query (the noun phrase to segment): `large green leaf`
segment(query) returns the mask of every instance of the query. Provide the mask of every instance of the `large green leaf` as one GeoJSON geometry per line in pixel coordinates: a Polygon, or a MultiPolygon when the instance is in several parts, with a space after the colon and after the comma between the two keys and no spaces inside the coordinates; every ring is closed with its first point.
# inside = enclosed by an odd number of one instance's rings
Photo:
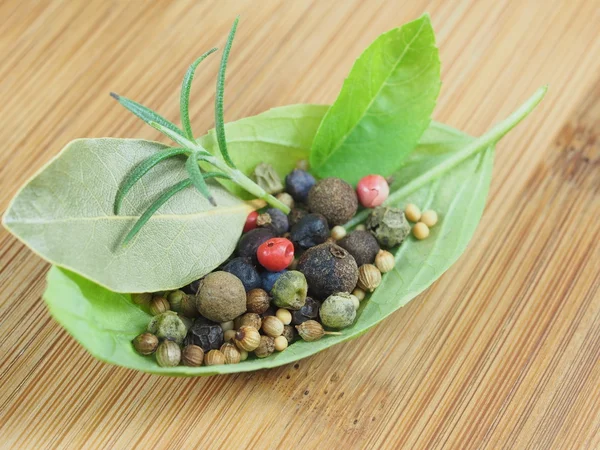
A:
{"type": "Polygon", "coordinates": [[[429,124],[440,86],[440,61],[429,16],[426,15],[414,21],[381,35],[370,45],[356,61],[343,85],[340,94],[325,116],[315,137],[310,157],[311,170],[320,177],[335,176],[340,177],[351,183],[355,183],[363,176],[370,173],[388,175],[398,167],[408,153],[412,151],[429,124]]]}
{"type": "MultiPolygon", "coordinates": [[[[83,345],[95,356],[107,362],[158,374],[198,376],[264,369],[286,364],[316,353],[337,343],[356,337],[408,302],[437,279],[462,253],[473,233],[482,213],[491,176],[494,149],[486,146],[487,150],[477,152],[459,164],[449,165],[449,169],[423,183],[421,187],[405,198],[396,198],[394,204],[401,206],[408,201],[437,210],[441,221],[432,230],[430,238],[424,241],[416,241],[410,238],[395,252],[397,261],[396,269],[384,276],[382,284],[360,309],[357,321],[353,326],[343,330],[342,336],[327,336],[316,342],[296,342],[284,351],[263,359],[251,359],[236,365],[229,365],[193,368],[188,367],[160,368],[151,357],[140,357],[132,351],[130,340],[144,330],[149,318],[134,305],[127,296],[111,292],[77,275],[54,267],[48,275],[48,288],[43,296],[55,318],[83,345]]],[[[407,186],[414,179],[434,173],[476,140],[444,125],[434,124],[423,136],[420,144],[407,162],[397,173],[395,187],[407,186]]]]}
{"type": "Polygon", "coordinates": [[[212,189],[219,208],[213,207],[192,187],[178,193],[155,214],[127,246],[122,246],[123,239],[141,213],[169,187],[186,178],[184,162],[177,158],[167,160],[150,170],[143,180],[136,184],[126,197],[119,216],[113,214],[113,203],[120,183],[129,171],[146,158],[166,148],[163,144],[141,140],[119,139],[81,139],[70,143],[19,191],[3,219],[4,225],[35,252],[52,263],[69,269],[117,292],[143,292],[177,288],[194,280],[215,268],[232,253],[250,207],[216,184],[212,189]]]}

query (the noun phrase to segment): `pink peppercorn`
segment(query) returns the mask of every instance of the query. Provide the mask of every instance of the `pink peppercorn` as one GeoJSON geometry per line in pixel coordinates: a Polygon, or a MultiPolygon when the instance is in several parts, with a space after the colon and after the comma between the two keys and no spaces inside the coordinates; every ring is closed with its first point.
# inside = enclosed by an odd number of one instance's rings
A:
{"type": "Polygon", "coordinates": [[[373,208],[381,205],[387,198],[389,194],[389,186],[385,178],[379,175],[367,175],[360,180],[357,186],[357,193],[360,204],[367,208],[373,208]]]}
{"type": "Polygon", "coordinates": [[[252,211],[247,217],[244,225],[243,232],[245,233],[257,227],[257,221],[258,215],[259,215],[257,211],[252,211]]]}
{"type": "Polygon", "coordinates": [[[272,272],[278,272],[283,270],[290,265],[294,258],[294,246],[290,240],[283,238],[272,238],[260,245],[257,250],[257,258],[259,262],[263,267],[272,272]]]}

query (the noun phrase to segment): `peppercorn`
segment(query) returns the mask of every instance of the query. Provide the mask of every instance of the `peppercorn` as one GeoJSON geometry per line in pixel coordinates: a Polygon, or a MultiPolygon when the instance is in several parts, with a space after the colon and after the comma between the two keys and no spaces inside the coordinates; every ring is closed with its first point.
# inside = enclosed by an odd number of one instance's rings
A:
{"type": "Polygon", "coordinates": [[[149,304],[149,310],[151,314],[155,316],[170,310],[170,306],[168,300],[161,296],[156,296],[152,298],[149,304]]]}
{"type": "Polygon", "coordinates": [[[303,205],[296,205],[296,207],[291,209],[290,213],[288,215],[288,220],[290,227],[292,227],[298,223],[302,218],[309,214],[309,213],[305,206],[303,205]]]}
{"type": "Polygon", "coordinates": [[[351,295],[347,293],[337,293],[328,297],[321,306],[319,313],[322,324],[330,328],[341,329],[349,326],[353,323],[356,316],[356,309],[351,295]]]}
{"type": "Polygon", "coordinates": [[[367,175],[358,182],[356,191],[357,191],[358,198],[362,206],[366,208],[373,208],[381,205],[387,198],[389,194],[389,185],[386,179],[380,175],[367,175]]]}
{"type": "Polygon", "coordinates": [[[196,306],[201,315],[208,319],[218,323],[229,321],[242,314],[246,311],[246,292],[242,283],[239,278],[229,272],[221,271],[217,271],[209,274],[204,278],[196,296],[196,306]]]}
{"type": "Polygon", "coordinates": [[[266,311],[262,313],[261,316],[263,318],[269,316],[274,316],[276,312],[276,311],[273,306],[269,306],[266,311]]]}
{"type": "Polygon", "coordinates": [[[262,330],[266,335],[274,338],[281,335],[284,329],[284,324],[275,316],[269,316],[264,318],[262,325],[262,330]]]}
{"type": "Polygon", "coordinates": [[[228,262],[223,268],[223,271],[230,273],[240,279],[244,287],[246,292],[261,286],[261,278],[253,264],[251,258],[245,257],[237,257],[228,262]]]}
{"type": "Polygon", "coordinates": [[[136,351],[141,355],[146,356],[151,354],[155,352],[158,346],[159,342],[158,338],[153,334],[147,332],[139,335],[133,340],[133,345],[136,351]]]}
{"type": "Polygon", "coordinates": [[[303,340],[309,342],[315,341],[321,339],[325,335],[340,335],[340,332],[329,332],[324,330],[322,325],[318,322],[314,320],[310,320],[296,326],[298,333],[303,340]]]}
{"type": "Polygon", "coordinates": [[[286,269],[294,259],[294,247],[291,241],[285,238],[272,238],[260,245],[257,250],[257,258],[262,267],[272,272],[279,272],[286,269]]]}
{"type": "Polygon", "coordinates": [[[225,364],[236,364],[240,362],[241,358],[240,352],[234,344],[230,343],[226,343],[221,346],[220,351],[224,356],[225,360],[225,364]]]}
{"type": "Polygon", "coordinates": [[[357,266],[373,263],[380,248],[376,238],[369,231],[352,231],[349,235],[337,242],[338,245],[348,251],[355,259],[357,266]]]}
{"type": "Polygon", "coordinates": [[[359,267],[358,287],[365,291],[372,292],[380,285],[382,279],[380,270],[374,265],[370,264],[365,264],[359,267]]]}
{"type": "Polygon", "coordinates": [[[150,302],[152,299],[152,294],[150,293],[135,293],[130,295],[133,302],[134,303],[141,306],[148,306],[150,302]]]}
{"type": "Polygon", "coordinates": [[[246,308],[248,312],[253,313],[261,314],[265,312],[269,306],[270,300],[268,293],[264,289],[256,288],[258,289],[253,289],[247,293],[246,300],[246,308]]]}
{"type": "Polygon", "coordinates": [[[259,246],[268,240],[276,237],[276,233],[272,227],[260,227],[252,230],[242,235],[238,244],[238,253],[240,257],[247,257],[251,259],[253,264],[257,264],[257,257],[256,253],[259,246]]]}
{"type": "Polygon", "coordinates": [[[274,349],[279,352],[283,351],[284,350],[288,347],[288,340],[283,336],[279,336],[274,339],[274,349]]]}
{"type": "Polygon", "coordinates": [[[384,207],[378,207],[372,211],[366,222],[367,229],[374,235],[381,246],[390,248],[401,244],[410,232],[410,226],[402,210],[398,208],[384,207]]]}
{"type": "Polygon", "coordinates": [[[257,211],[253,211],[248,214],[242,232],[245,233],[257,227],[258,212],[257,211]]]}
{"type": "Polygon", "coordinates": [[[186,294],[195,296],[198,290],[199,286],[201,282],[201,279],[198,279],[187,285],[182,288],[182,289],[186,294]]]}
{"type": "Polygon", "coordinates": [[[233,329],[232,330],[228,330],[224,332],[223,336],[224,336],[223,340],[225,341],[223,342],[229,342],[234,340],[235,336],[237,331],[233,329]]]}
{"type": "Polygon", "coordinates": [[[260,342],[258,346],[254,351],[255,355],[260,358],[264,358],[270,355],[274,352],[275,348],[274,343],[274,338],[269,336],[260,336],[260,342]]]}
{"type": "Polygon", "coordinates": [[[352,292],[352,296],[353,295],[361,302],[363,301],[366,296],[366,292],[360,288],[356,287],[352,292]]]}
{"type": "Polygon", "coordinates": [[[234,319],[234,328],[239,329],[244,326],[250,326],[260,330],[262,322],[260,315],[253,313],[246,313],[234,319]]]}
{"type": "Polygon", "coordinates": [[[404,213],[405,211],[405,216],[409,221],[414,222],[418,222],[421,218],[421,214],[422,216],[421,210],[414,204],[410,203],[405,206],[404,213]]]}
{"type": "Polygon", "coordinates": [[[281,235],[285,233],[289,230],[289,225],[288,216],[280,210],[276,208],[269,208],[264,212],[269,215],[271,220],[271,225],[277,234],[281,235]]]}
{"type": "Polygon", "coordinates": [[[419,222],[414,225],[412,230],[413,234],[417,239],[421,240],[425,239],[429,236],[430,232],[429,228],[426,224],[422,222],[419,222]]]}
{"type": "Polygon", "coordinates": [[[194,323],[190,329],[184,341],[185,345],[193,344],[201,347],[205,353],[209,352],[212,349],[218,349],[222,345],[224,337],[223,331],[220,325],[212,322],[204,318],[199,318],[194,323]]]}
{"type": "Polygon", "coordinates": [[[289,310],[281,308],[276,311],[275,317],[276,316],[284,325],[288,325],[290,324],[292,319],[292,315],[289,310]]]}
{"type": "Polygon", "coordinates": [[[225,364],[225,357],[221,351],[219,350],[210,350],[206,355],[204,361],[205,365],[208,366],[221,365],[225,364]]]}
{"type": "Polygon", "coordinates": [[[275,283],[271,291],[274,305],[281,308],[296,310],[300,309],[305,303],[307,292],[307,281],[304,275],[298,271],[287,271],[281,275],[275,283]]]}
{"type": "Polygon", "coordinates": [[[288,344],[291,344],[295,339],[297,333],[295,328],[291,325],[285,325],[284,328],[282,335],[283,336],[288,340],[288,344]]]}
{"type": "Polygon", "coordinates": [[[194,321],[194,319],[178,314],[179,319],[181,320],[184,325],[186,329],[186,334],[193,325],[194,321]]]}
{"type": "Polygon", "coordinates": [[[322,214],[327,220],[330,226],[341,225],[350,220],[356,212],[358,207],[358,201],[356,193],[350,184],[339,178],[332,177],[323,179],[316,183],[311,189],[308,196],[308,205],[311,212],[322,214]]]}
{"type": "Polygon", "coordinates": [[[264,189],[267,193],[272,194],[276,194],[283,191],[283,184],[280,177],[273,167],[269,164],[263,162],[257,165],[254,171],[254,177],[258,185],[264,189]]]}
{"type": "Polygon", "coordinates": [[[385,250],[380,250],[375,258],[375,265],[381,273],[385,273],[390,272],[394,268],[395,264],[395,258],[393,254],[385,250]]]}
{"type": "Polygon", "coordinates": [[[320,302],[317,301],[310,297],[306,297],[306,301],[304,306],[298,310],[292,312],[292,324],[298,325],[308,320],[312,320],[317,319],[320,306],[320,302]]]}
{"type": "Polygon", "coordinates": [[[315,179],[311,174],[304,170],[299,169],[295,169],[286,176],[285,181],[286,191],[298,202],[306,202],[309,192],[315,183],[315,179]]]}
{"type": "Polygon", "coordinates": [[[277,194],[276,198],[282,203],[290,208],[290,210],[294,208],[295,204],[293,197],[288,193],[286,192],[282,192],[284,193],[277,194]]]}
{"type": "Polygon", "coordinates": [[[291,240],[298,249],[307,249],[325,242],[328,238],[330,234],[329,226],[325,217],[320,214],[311,213],[306,215],[301,219],[292,227],[290,237],[291,240]]]}
{"type": "Polygon", "coordinates": [[[300,258],[298,264],[298,271],[302,272],[306,277],[309,288],[309,294],[317,299],[323,299],[336,292],[349,292],[353,290],[356,285],[358,277],[358,268],[354,259],[346,250],[333,243],[328,242],[308,249],[300,258]]]}
{"type": "Polygon", "coordinates": [[[423,212],[421,216],[420,221],[426,225],[430,228],[434,226],[437,222],[438,220],[438,216],[436,212],[432,210],[427,210],[423,212]]]}
{"type": "Polygon", "coordinates": [[[174,341],[181,344],[186,336],[187,328],[179,316],[174,311],[168,311],[153,317],[153,318],[148,325],[147,330],[150,333],[154,334],[157,338],[161,340],[165,339],[174,341]]]}
{"type": "Polygon", "coordinates": [[[249,326],[242,326],[237,332],[234,341],[235,345],[240,349],[245,350],[249,352],[256,349],[260,343],[260,334],[256,328],[249,326]]]}
{"type": "Polygon", "coordinates": [[[173,367],[178,365],[181,359],[181,350],[178,344],[174,342],[169,340],[164,340],[158,347],[155,354],[158,365],[162,367],[173,367]]]}
{"type": "Polygon", "coordinates": [[[204,359],[204,352],[202,348],[196,345],[191,344],[184,347],[181,354],[181,361],[184,365],[192,367],[196,367],[201,366],[204,359]]]}
{"type": "Polygon", "coordinates": [[[261,273],[262,289],[267,292],[271,291],[275,283],[283,273],[287,272],[287,270],[283,270],[278,272],[270,272],[268,271],[261,273]]]}
{"type": "Polygon", "coordinates": [[[186,317],[194,318],[199,316],[199,313],[197,309],[195,304],[195,300],[192,296],[187,294],[181,290],[177,290],[169,293],[168,298],[171,310],[172,310],[186,317]]]}
{"type": "Polygon", "coordinates": [[[268,213],[262,213],[257,216],[256,223],[257,226],[260,227],[270,226],[272,222],[271,217],[268,213]]]}

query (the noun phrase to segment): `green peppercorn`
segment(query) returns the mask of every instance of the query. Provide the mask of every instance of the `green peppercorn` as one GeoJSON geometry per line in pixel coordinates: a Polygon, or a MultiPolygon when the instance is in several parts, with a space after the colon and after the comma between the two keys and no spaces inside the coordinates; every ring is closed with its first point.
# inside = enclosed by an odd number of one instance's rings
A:
{"type": "Polygon", "coordinates": [[[330,328],[340,329],[352,325],[356,316],[356,311],[353,296],[347,293],[337,293],[328,297],[322,304],[319,312],[322,324],[330,328]]]}
{"type": "Polygon", "coordinates": [[[179,316],[174,311],[168,311],[154,317],[148,325],[147,331],[157,336],[160,340],[164,339],[174,341],[178,344],[182,344],[187,332],[187,328],[179,316]]]}
{"type": "Polygon", "coordinates": [[[276,281],[271,291],[274,305],[281,308],[296,310],[300,309],[305,304],[308,286],[304,274],[298,271],[291,270],[283,273],[276,281]]]}
{"type": "Polygon", "coordinates": [[[366,222],[366,227],[376,238],[380,245],[390,248],[401,244],[411,231],[411,228],[405,216],[404,211],[398,208],[384,207],[377,207],[372,212],[366,222]]]}

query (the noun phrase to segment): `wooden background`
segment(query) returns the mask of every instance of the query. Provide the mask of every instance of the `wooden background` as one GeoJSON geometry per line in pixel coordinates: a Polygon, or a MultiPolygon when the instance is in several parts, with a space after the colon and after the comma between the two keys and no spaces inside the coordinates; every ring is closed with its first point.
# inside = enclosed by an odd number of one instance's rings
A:
{"type": "MultiPolygon", "coordinates": [[[[600,6],[596,0],[352,1],[47,1],[1,0],[0,9],[0,212],[21,184],[73,138],[102,136],[158,138],[158,134],[117,105],[107,94],[112,90],[141,101],[177,121],[180,81],[190,61],[212,45],[222,45],[235,14],[243,15],[228,72],[225,119],[232,120],[276,106],[298,102],[332,102],[355,58],[380,33],[430,11],[441,51],[443,87],[434,117],[477,136],[506,115],[544,83],[551,87],[542,105],[499,145],[488,207],[469,250],[450,271],[422,295],[366,335],[296,364],[265,372],[197,379],[160,378],[102,364],[89,356],[50,317],[41,299],[47,265],[2,229],[0,233],[0,446],[7,448],[182,448],[190,446],[240,448],[600,448],[600,34],[600,6]]],[[[217,58],[206,62],[195,81],[191,111],[196,129],[211,127],[217,58]]]]}

